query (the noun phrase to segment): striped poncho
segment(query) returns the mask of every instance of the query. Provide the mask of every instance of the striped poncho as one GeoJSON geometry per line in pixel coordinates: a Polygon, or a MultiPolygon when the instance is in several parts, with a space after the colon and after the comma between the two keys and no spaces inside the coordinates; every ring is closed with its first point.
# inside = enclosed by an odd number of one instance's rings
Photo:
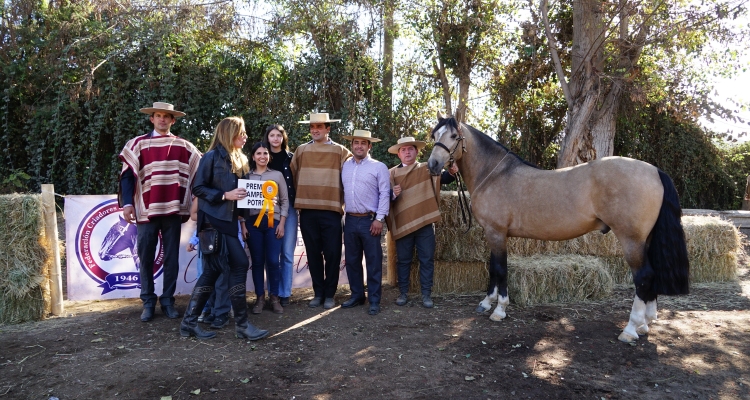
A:
{"type": "Polygon", "coordinates": [[[389,229],[394,240],[397,240],[429,224],[442,221],[438,207],[439,195],[439,177],[431,177],[426,163],[415,163],[407,167],[395,167],[390,169],[391,186],[400,185],[402,191],[396,199],[391,201],[391,207],[387,220],[389,229]]]}
{"type": "Polygon", "coordinates": [[[177,214],[181,215],[184,223],[190,216],[191,197],[190,188],[201,157],[201,154],[193,144],[186,140],[173,135],[155,136],[147,134],[129,140],[119,155],[119,159],[123,162],[122,175],[129,167],[135,175],[134,206],[138,223],[148,223],[151,217],[163,216],[177,214]]]}
{"type": "Polygon", "coordinates": [[[290,166],[295,183],[296,194],[294,207],[298,209],[313,209],[334,211],[343,214],[343,190],[341,178],[342,163],[351,157],[351,152],[343,146],[335,142],[323,143],[310,142],[299,146],[296,150],[290,166]]]}

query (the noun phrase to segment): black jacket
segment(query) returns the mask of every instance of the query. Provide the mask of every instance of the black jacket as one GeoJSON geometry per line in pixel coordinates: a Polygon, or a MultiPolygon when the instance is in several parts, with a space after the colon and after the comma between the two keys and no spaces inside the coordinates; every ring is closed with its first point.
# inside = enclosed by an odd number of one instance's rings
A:
{"type": "Polygon", "coordinates": [[[194,195],[200,199],[199,204],[199,210],[204,212],[214,218],[224,221],[232,221],[234,215],[236,202],[232,201],[222,200],[224,193],[238,188],[238,178],[231,170],[231,162],[227,151],[220,145],[208,152],[201,158],[199,166],[193,182],[192,190],[194,195]]]}

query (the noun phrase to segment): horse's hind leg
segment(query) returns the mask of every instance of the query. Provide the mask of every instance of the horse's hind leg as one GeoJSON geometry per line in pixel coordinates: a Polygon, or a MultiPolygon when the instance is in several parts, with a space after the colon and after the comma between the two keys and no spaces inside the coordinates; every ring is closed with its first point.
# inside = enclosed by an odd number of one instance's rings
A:
{"type": "MultiPolygon", "coordinates": [[[[630,318],[627,325],[619,336],[619,340],[627,343],[631,343],[637,340],[639,336],[648,333],[649,329],[648,325],[657,318],[657,297],[652,288],[654,272],[644,252],[641,260],[642,264],[641,268],[637,269],[633,268],[633,278],[636,289],[636,293],[631,311],[630,318]]],[[[631,261],[626,251],[626,258],[632,267],[631,261]]]]}

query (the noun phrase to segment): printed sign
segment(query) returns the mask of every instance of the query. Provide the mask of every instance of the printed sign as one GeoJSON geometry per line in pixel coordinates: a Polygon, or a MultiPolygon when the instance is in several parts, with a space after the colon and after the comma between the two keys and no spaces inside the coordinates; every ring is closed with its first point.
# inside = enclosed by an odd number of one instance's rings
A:
{"type": "Polygon", "coordinates": [[[266,181],[249,180],[243,179],[238,179],[238,187],[247,190],[248,194],[245,199],[237,201],[237,208],[256,209],[262,209],[264,201],[263,190],[263,185],[266,181]]]}
{"type": "MultiPolygon", "coordinates": [[[[90,196],[66,196],[65,201],[67,300],[98,300],[118,298],[138,298],[140,294],[140,262],[137,249],[137,225],[127,223],[122,216],[122,209],[118,206],[115,194],[90,196]]],[[[179,261],[180,268],[175,295],[190,294],[198,278],[198,264],[202,261],[195,251],[187,252],[187,246],[196,229],[195,222],[189,221],[182,225],[180,242],[179,261]]],[[[294,288],[312,287],[304,244],[298,227],[296,244],[292,270],[294,288]]],[[[156,295],[160,295],[162,291],[164,253],[160,240],[155,255],[154,271],[156,295]]],[[[339,284],[348,283],[342,249],[339,284]]],[[[248,292],[254,291],[251,272],[249,270],[246,283],[248,292]]]]}

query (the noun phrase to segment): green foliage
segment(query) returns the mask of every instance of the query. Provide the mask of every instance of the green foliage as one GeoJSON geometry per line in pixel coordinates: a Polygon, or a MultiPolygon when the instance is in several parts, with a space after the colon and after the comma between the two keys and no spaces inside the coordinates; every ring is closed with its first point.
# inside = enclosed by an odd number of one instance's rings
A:
{"type": "MultiPolygon", "coordinates": [[[[739,177],[741,165],[748,167],[750,163],[740,151],[735,157],[738,161],[733,173],[726,166],[727,152],[721,150],[712,143],[704,132],[694,125],[677,119],[667,113],[658,111],[656,107],[634,107],[629,116],[618,121],[618,130],[615,140],[615,155],[627,156],[649,162],[666,172],[673,180],[680,196],[680,200],[682,208],[717,209],[739,209],[745,184],[745,177],[739,177]]],[[[745,169],[744,175],[750,170],[745,169]]]]}

